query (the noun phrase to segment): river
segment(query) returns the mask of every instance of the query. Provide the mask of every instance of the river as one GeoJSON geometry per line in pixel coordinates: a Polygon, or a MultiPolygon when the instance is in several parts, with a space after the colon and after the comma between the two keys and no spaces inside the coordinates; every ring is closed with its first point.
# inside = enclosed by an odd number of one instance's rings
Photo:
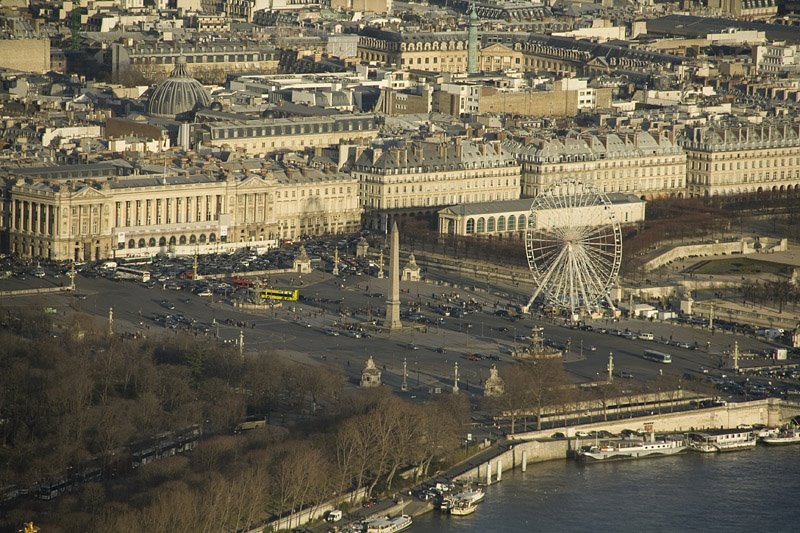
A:
{"type": "Polygon", "coordinates": [[[800,500],[800,446],[766,447],[759,445],[756,449],[715,455],[692,453],[666,458],[583,465],[571,460],[529,465],[527,472],[504,472],[502,481],[488,488],[485,500],[470,517],[453,517],[436,511],[417,518],[410,532],[552,532],[575,531],[728,531],[800,531],[800,518],[797,511],[800,500]]]}

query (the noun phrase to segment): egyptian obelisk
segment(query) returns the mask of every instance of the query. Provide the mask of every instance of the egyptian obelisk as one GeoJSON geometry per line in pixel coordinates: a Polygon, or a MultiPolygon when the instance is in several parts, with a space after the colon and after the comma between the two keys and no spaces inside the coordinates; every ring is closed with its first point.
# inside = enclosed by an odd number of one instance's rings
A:
{"type": "Polygon", "coordinates": [[[400,274],[399,263],[399,232],[396,222],[393,222],[390,238],[390,256],[389,279],[389,291],[388,298],[386,302],[386,318],[383,325],[390,330],[395,330],[403,328],[400,318],[400,302],[399,279],[400,274]]]}

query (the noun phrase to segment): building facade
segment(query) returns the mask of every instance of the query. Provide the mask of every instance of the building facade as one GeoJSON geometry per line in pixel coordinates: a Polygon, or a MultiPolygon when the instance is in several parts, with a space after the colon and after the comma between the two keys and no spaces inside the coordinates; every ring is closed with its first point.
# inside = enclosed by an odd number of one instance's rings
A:
{"type": "MultiPolygon", "coordinates": [[[[585,40],[524,32],[482,31],[478,37],[477,69],[487,71],[515,69],[526,72],[546,72],[566,77],[589,76],[617,71],[638,72],[657,72],[671,70],[685,61],[681,57],[607,43],[596,44],[585,40]]],[[[359,58],[362,62],[380,64],[409,70],[413,69],[457,73],[467,72],[469,31],[427,32],[396,32],[367,27],[359,30],[360,39],[358,47],[359,58]]]]}
{"type": "Polygon", "coordinates": [[[648,199],[663,197],[683,197],[686,192],[686,155],[681,147],[664,135],[657,138],[646,132],[637,132],[630,135],[604,134],[529,140],[524,144],[514,141],[506,141],[505,147],[514,154],[522,165],[522,197],[534,197],[552,184],[568,178],[583,180],[593,184],[599,190],[606,193],[625,193],[648,199]]]}
{"type": "Polygon", "coordinates": [[[800,123],[774,120],[758,124],[734,123],[692,127],[687,127],[680,142],[687,156],[687,193],[694,197],[753,193],[751,192],[800,190],[800,123]]]}
{"type": "Polygon", "coordinates": [[[334,170],[291,167],[279,167],[256,173],[224,173],[220,175],[129,175],[106,179],[63,180],[55,179],[19,179],[9,187],[8,241],[9,251],[24,257],[77,261],[98,260],[112,257],[151,255],[182,246],[197,246],[216,243],[239,243],[243,246],[279,238],[298,238],[304,235],[353,232],[360,227],[361,211],[357,198],[358,186],[354,178],[334,170]]]}
{"type": "MultiPolygon", "coordinates": [[[[452,235],[509,238],[522,238],[529,227],[535,229],[552,226],[552,220],[579,220],[583,218],[591,219],[592,213],[581,214],[581,208],[574,208],[568,216],[550,211],[554,210],[541,211],[532,216],[530,198],[506,201],[484,202],[469,204],[460,204],[444,208],[438,212],[438,223],[439,233],[452,235]]],[[[633,224],[645,220],[645,201],[633,195],[616,193],[608,195],[614,217],[621,224],[633,224]]],[[[597,209],[597,206],[586,206],[585,210],[597,209]]]]}
{"type": "Polygon", "coordinates": [[[413,141],[400,146],[385,148],[373,147],[365,150],[356,161],[351,172],[360,184],[360,199],[366,215],[377,215],[368,219],[368,225],[386,214],[415,213],[432,213],[439,207],[453,204],[518,199],[520,190],[520,167],[512,156],[497,142],[487,142],[456,139],[442,142],[413,141]]]}
{"type": "Polygon", "coordinates": [[[161,80],[171,72],[179,57],[185,57],[187,74],[199,79],[220,82],[224,81],[227,74],[235,72],[248,72],[277,73],[280,53],[270,46],[249,41],[245,42],[208,40],[190,43],[172,42],[133,42],[112,44],[106,58],[110,64],[112,76],[116,79],[132,69],[146,76],[161,80]]]}
{"type": "Polygon", "coordinates": [[[277,119],[239,120],[224,120],[203,122],[195,126],[195,143],[200,145],[241,149],[249,153],[266,153],[285,150],[303,150],[308,147],[330,146],[349,141],[370,140],[377,136],[379,129],[374,115],[349,114],[318,117],[308,117],[277,119]]]}

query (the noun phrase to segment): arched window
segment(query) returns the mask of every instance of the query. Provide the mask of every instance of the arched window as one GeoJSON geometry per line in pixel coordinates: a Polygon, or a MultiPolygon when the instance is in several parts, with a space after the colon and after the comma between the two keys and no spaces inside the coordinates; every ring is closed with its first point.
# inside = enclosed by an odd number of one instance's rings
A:
{"type": "Polygon", "coordinates": [[[166,242],[166,238],[162,236],[159,240],[159,246],[166,246],[167,240],[166,242]]]}
{"type": "Polygon", "coordinates": [[[197,240],[195,235],[191,235],[189,238],[189,244],[195,244],[197,240]]]}
{"type": "Polygon", "coordinates": [[[475,223],[474,219],[471,218],[467,220],[466,225],[466,232],[467,234],[471,234],[475,232],[475,223]]]}
{"type": "Polygon", "coordinates": [[[179,238],[179,243],[180,245],[184,245],[187,243],[187,239],[186,236],[182,235],[179,238]]]}
{"type": "Polygon", "coordinates": [[[482,217],[478,219],[477,224],[477,233],[484,233],[485,231],[485,219],[482,217]]]}
{"type": "Polygon", "coordinates": [[[142,238],[143,239],[139,239],[138,243],[138,247],[140,248],[144,248],[146,245],[146,243],[144,239],[142,238]]]}
{"type": "Polygon", "coordinates": [[[216,242],[216,237],[215,233],[211,233],[209,236],[209,242],[216,242]]]}
{"type": "Polygon", "coordinates": [[[518,221],[518,230],[522,231],[526,230],[526,218],[524,215],[520,215],[518,221]]]}
{"type": "Polygon", "coordinates": [[[506,220],[504,216],[500,216],[498,219],[497,226],[497,231],[500,232],[504,232],[506,229],[506,220]]]}
{"type": "Polygon", "coordinates": [[[173,235],[169,240],[169,245],[170,245],[174,246],[176,243],[176,239],[173,235]]]}
{"type": "Polygon", "coordinates": [[[489,217],[487,223],[487,232],[492,234],[495,230],[495,218],[493,217],[489,217]]]}
{"type": "Polygon", "coordinates": [[[151,237],[148,244],[151,248],[152,247],[156,246],[156,239],[151,237]]]}
{"type": "Polygon", "coordinates": [[[206,241],[206,236],[205,234],[201,234],[199,237],[199,242],[201,243],[205,243],[206,241]]]}
{"type": "Polygon", "coordinates": [[[508,227],[509,231],[514,231],[516,228],[516,218],[514,215],[510,215],[508,219],[508,227]]]}
{"type": "Polygon", "coordinates": [[[118,249],[120,249],[120,250],[125,248],[125,243],[123,242],[119,242],[118,245],[118,249]]]}
{"type": "Polygon", "coordinates": [[[130,239],[128,243],[128,248],[134,248],[136,247],[136,243],[134,239],[130,239]]]}

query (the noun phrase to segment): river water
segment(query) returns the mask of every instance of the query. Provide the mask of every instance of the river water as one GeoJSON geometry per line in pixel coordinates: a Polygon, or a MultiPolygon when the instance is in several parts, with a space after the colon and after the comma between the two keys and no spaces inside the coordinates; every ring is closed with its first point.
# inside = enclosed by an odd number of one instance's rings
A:
{"type": "Polygon", "coordinates": [[[800,446],[766,447],[760,445],[754,450],[716,454],[687,453],[674,457],[584,465],[568,460],[529,465],[527,471],[503,472],[503,481],[488,488],[486,497],[474,514],[464,517],[453,517],[436,511],[416,518],[410,532],[537,532],[703,531],[745,532],[762,531],[779,532],[800,531],[800,446]]]}

